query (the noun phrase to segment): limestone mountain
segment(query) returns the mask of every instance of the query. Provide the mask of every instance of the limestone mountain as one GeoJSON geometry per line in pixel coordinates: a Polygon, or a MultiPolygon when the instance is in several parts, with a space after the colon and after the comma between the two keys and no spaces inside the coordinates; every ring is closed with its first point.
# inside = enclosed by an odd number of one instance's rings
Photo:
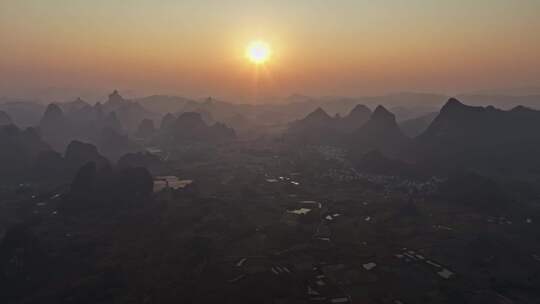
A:
{"type": "Polygon", "coordinates": [[[97,147],[91,144],[78,141],[72,141],[68,146],[65,151],[64,158],[68,167],[73,169],[77,169],[89,162],[94,162],[98,168],[109,165],[109,161],[105,157],[99,153],[97,147]]]}
{"type": "Polygon", "coordinates": [[[77,98],[77,99],[72,101],[59,104],[59,105],[65,113],[72,113],[77,112],[84,108],[90,107],[91,105],[82,99],[81,98],[77,98]]]}
{"type": "Polygon", "coordinates": [[[53,103],[48,105],[43,115],[39,124],[39,128],[44,140],[49,143],[52,147],[58,151],[64,150],[68,143],[76,137],[76,129],[73,124],[64,113],[64,112],[59,105],[53,103]]]}
{"type": "Polygon", "coordinates": [[[518,106],[508,111],[501,110],[491,106],[483,107],[466,105],[452,97],[442,108],[439,114],[424,133],[417,138],[419,146],[422,150],[421,157],[424,161],[429,161],[435,164],[458,164],[476,167],[486,165],[496,170],[511,166],[515,168],[519,167],[528,168],[540,166],[537,156],[540,151],[540,111],[533,110],[522,106],[518,106]]]}
{"type": "Polygon", "coordinates": [[[321,128],[325,128],[333,123],[333,118],[320,107],[315,110],[307,115],[306,117],[291,124],[291,128],[306,129],[321,128]]]}
{"type": "Polygon", "coordinates": [[[57,104],[51,103],[47,107],[40,122],[40,126],[44,131],[48,129],[52,131],[56,131],[61,128],[65,127],[65,123],[67,122],[67,118],[65,116],[63,111],[57,104]]]}
{"type": "Polygon", "coordinates": [[[284,138],[288,141],[303,144],[336,144],[339,142],[340,132],[336,123],[337,119],[330,116],[329,114],[319,107],[304,118],[293,122],[290,124],[288,129],[284,135],[284,138]]]}
{"type": "Polygon", "coordinates": [[[161,121],[160,126],[160,130],[163,130],[161,131],[168,129],[173,126],[176,119],[176,117],[171,113],[166,113],[168,114],[164,115],[161,121]]]}
{"type": "Polygon", "coordinates": [[[123,127],[128,131],[135,131],[141,121],[145,119],[158,119],[159,115],[148,110],[138,103],[138,102],[126,99],[116,90],[109,95],[107,100],[101,105],[102,111],[105,115],[115,112],[118,119],[123,127]]]}
{"type": "Polygon", "coordinates": [[[338,122],[340,129],[346,132],[351,132],[358,129],[364,125],[369,119],[372,113],[370,109],[364,105],[358,104],[352,109],[348,115],[340,119],[340,121],[338,122]]]}
{"type": "Polygon", "coordinates": [[[379,105],[372,114],[370,118],[362,127],[351,133],[348,139],[348,144],[351,148],[354,154],[362,154],[374,149],[379,150],[386,155],[396,155],[399,150],[409,143],[409,138],[405,136],[399,127],[396,121],[395,115],[390,112],[384,107],[379,105]]]}
{"type": "Polygon", "coordinates": [[[69,191],[61,204],[61,211],[69,213],[92,212],[104,211],[108,212],[134,205],[148,199],[152,192],[153,182],[151,174],[144,168],[140,167],[132,168],[130,167],[121,169],[110,166],[100,168],[93,162],[88,162],[79,169],[72,182],[69,191]]]}
{"type": "Polygon", "coordinates": [[[161,131],[161,137],[169,144],[175,144],[185,142],[211,142],[229,140],[236,137],[234,130],[221,123],[216,123],[210,126],[205,123],[202,118],[200,113],[192,112],[184,112],[175,121],[168,126],[163,126],[166,128],[161,131]]]}
{"type": "Polygon", "coordinates": [[[530,109],[522,106],[518,106],[510,110],[506,111],[498,109],[492,106],[483,107],[477,106],[469,106],[462,103],[456,99],[452,98],[442,107],[440,113],[426,131],[418,138],[423,142],[434,144],[451,145],[458,143],[466,147],[485,147],[503,144],[518,143],[523,143],[523,141],[534,141],[540,139],[540,135],[537,131],[540,126],[540,111],[530,109]]]}

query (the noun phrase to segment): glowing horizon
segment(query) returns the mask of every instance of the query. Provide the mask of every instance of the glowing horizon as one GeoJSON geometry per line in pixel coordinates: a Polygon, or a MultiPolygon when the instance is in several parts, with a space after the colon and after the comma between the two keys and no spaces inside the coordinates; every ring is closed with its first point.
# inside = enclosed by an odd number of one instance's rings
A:
{"type": "Polygon", "coordinates": [[[540,1],[527,0],[509,1],[500,0],[456,1],[382,1],[378,2],[345,0],[334,2],[320,0],[274,1],[159,1],[142,0],[136,4],[105,1],[29,0],[5,0],[0,5],[0,35],[3,39],[0,57],[0,95],[9,95],[11,91],[28,87],[130,88],[153,92],[177,92],[187,95],[200,96],[209,95],[244,98],[253,90],[253,63],[245,59],[246,45],[256,37],[262,37],[271,47],[271,83],[259,82],[258,90],[265,95],[284,95],[294,92],[316,95],[365,95],[396,91],[462,92],[481,89],[540,85],[540,17],[540,1]]]}

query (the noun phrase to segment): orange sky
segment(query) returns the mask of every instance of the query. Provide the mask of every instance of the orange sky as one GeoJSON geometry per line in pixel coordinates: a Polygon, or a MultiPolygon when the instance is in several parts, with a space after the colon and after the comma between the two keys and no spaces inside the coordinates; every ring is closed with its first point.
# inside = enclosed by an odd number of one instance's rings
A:
{"type": "Polygon", "coordinates": [[[210,95],[247,101],[255,96],[286,95],[294,92],[315,95],[365,95],[407,90],[415,90],[451,93],[490,88],[540,85],[540,0],[487,0],[465,1],[398,0],[364,1],[358,0],[234,1],[224,0],[160,1],[4,0],[0,2],[0,96],[23,92],[27,88],[57,87],[62,88],[130,89],[143,94],[166,92],[192,96],[210,95]],[[245,47],[252,39],[263,39],[273,47],[273,57],[259,72],[244,56],[245,47]]]}

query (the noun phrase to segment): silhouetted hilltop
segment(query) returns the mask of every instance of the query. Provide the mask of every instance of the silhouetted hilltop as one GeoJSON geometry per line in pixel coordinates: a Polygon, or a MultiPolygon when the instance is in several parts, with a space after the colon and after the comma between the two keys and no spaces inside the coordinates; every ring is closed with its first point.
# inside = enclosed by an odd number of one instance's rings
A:
{"type": "Polygon", "coordinates": [[[318,108],[306,116],[306,118],[302,121],[309,122],[327,122],[331,120],[332,119],[322,108],[318,107],[318,108]]]}
{"type": "Polygon", "coordinates": [[[104,113],[102,104],[99,102],[94,105],[92,105],[83,100],[79,98],[74,101],[59,104],[68,118],[79,126],[83,125],[88,127],[92,126],[92,128],[100,127],[107,113],[104,113]]]}
{"type": "Polygon", "coordinates": [[[77,98],[76,100],[59,104],[59,105],[65,113],[76,113],[82,110],[83,109],[91,107],[91,105],[85,101],[80,98],[77,98]]]}
{"type": "Polygon", "coordinates": [[[105,103],[111,106],[119,106],[127,102],[119,93],[117,90],[114,90],[110,95],[109,93],[108,99],[105,103]]]}
{"type": "Polygon", "coordinates": [[[368,128],[385,128],[390,129],[393,131],[399,129],[396,122],[395,115],[387,110],[384,106],[378,105],[369,119],[365,127],[368,128]]]}
{"type": "Polygon", "coordinates": [[[121,125],[128,131],[135,131],[141,121],[145,119],[158,119],[159,115],[151,112],[146,109],[138,103],[124,98],[120,94],[116,89],[109,95],[107,100],[101,106],[104,115],[108,115],[113,111],[121,125]]]}
{"type": "Polygon", "coordinates": [[[46,109],[40,122],[40,126],[44,132],[48,129],[55,131],[65,126],[66,118],[62,109],[58,105],[53,103],[48,105],[46,109]]]}
{"type": "Polygon", "coordinates": [[[103,120],[103,114],[97,106],[85,105],[85,106],[73,110],[67,113],[69,118],[80,123],[95,123],[99,122],[103,120]]]}
{"type": "Polygon", "coordinates": [[[49,104],[46,109],[39,124],[39,128],[44,140],[50,144],[54,149],[62,151],[70,141],[76,137],[76,128],[66,116],[60,106],[56,104],[49,104]]]}
{"type": "Polygon", "coordinates": [[[305,144],[334,144],[338,142],[340,137],[338,128],[336,123],[337,119],[333,118],[321,108],[319,107],[304,118],[296,121],[290,124],[288,129],[284,135],[284,138],[288,141],[305,144]]]}
{"type": "Polygon", "coordinates": [[[508,111],[500,110],[491,106],[485,107],[468,106],[453,98],[444,105],[439,114],[428,128],[419,138],[422,142],[442,144],[456,144],[458,143],[466,148],[474,146],[478,147],[499,144],[516,143],[525,140],[535,140],[540,138],[540,134],[536,131],[540,124],[540,112],[520,106],[508,111]]]}
{"type": "Polygon", "coordinates": [[[370,118],[372,113],[370,109],[364,105],[358,104],[352,109],[348,115],[340,119],[340,121],[338,122],[341,129],[347,132],[351,132],[363,126],[370,118]]]}
{"type": "Polygon", "coordinates": [[[540,135],[537,131],[540,127],[540,112],[520,106],[507,111],[501,110],[491,106],[485,107],[468,106],[453,98],[444,105],[439,114],[424,133],[417,137],[419,159],[437,166],[462,166],[472,168],[488,168],[494,171],[498,170],[535,168],[539,166],[540,162],[537,157],[540,152],[540,135]]]}
{"type": "Polygon", "coordinates": [[[312,128],[313,127],[326,126],[326,125],[331,123],[332,121],[332,117],[328,114],[321,108],[320,107],[310,113],[303,119],[297,122],[303,125],[302,127],[312,128]]]}
{"type": "Polygon", "coordinates": [[[485,136],[492,137],[496,134],[490,134],[495,130],[491,128],[504,121],[497,122],[493,119],[502,118],[502,111],[497,110],[492,107],[477,107],[465,105],[456,99],[452,97],[441,109],[439,114],[434,120],[428,128],[419,138],[423,142],[437,143],[472,144],[477,142],[477,140],[486,140],[483,138],[478,138],[485,136]]]}
{"type": "Polygon", "coordinates": [[[65,151],[63,156],[59,153],[51,150],[47,150],[39,154],[33,164],[32,171],[30,175],[34,181],[41,182],[51,182],[64,183],[70,180],[81,167],[89,162],[93,163],[100,169],[110,167],[110,163],[103,155],[99,153],[97,148],[92,144],[75,140],[70,142],[65,151]]]}
{"type": "MultiPolygon", "coordinates": [[[[111,130],[118,135],[122,135],[127,133],[119,116],[116,111],[123,111],[124,115],[130,116],[131,110],[127,110],[134,105],[130,102],[125,100],[116,92],[109,97],[107,102],[108,106],[98,103],[93,107],[80,100],[73,102],[77,104],[65,107],[73,109],[68,113],[64,112],[60,106],[55,104],[50,104],[46,109],[40,123],[40,129],[45,140],[57,151],[63,151],[71,141],[76,140],[93,143],[105,151],[114,152],[110,155],[106,152],[107,157],[119,157],[119,151],[126,152],[134,151],[133,149],[119,148],[121,146],[128,146],[127,141],[125,137],[118,137],[119,142],[113,142],[115,148],[101,146],[104,141],[109,141],[110,136],[104,137],[104,130],[111,130]],[[117,110],[111,112],[111,106],[117,110]]],[[[139,119],[137,115],[132,117],[138,124],[146,118],[139,119]]]]}
{"type": "Polygon", "coordinates": [[[160,125],[160,130],[166,130],[172,127],[173,126],[175,121],[176,121],[176,117],[171,113],[167,113],[162,119],[160,125]]]}
{"type": "Polygon", "coordinates": [[[169,122],[165,122],[165,117],[162,125],[165,129],[161,130],[162,139],[166,141],[169,144],[175,144],[185,142],[210,142],[228,140],[235,138],[235,134],[234,130],[228,127],[223,124],[217,123],[209,127],[203,120],[200,113],[192,112],[184,112],[175,121],[168,126],[169,122]]]}
{"type": "Polygon", "coordinates": [[[29,128],[23,131],[12,125],[0,127],[0,166],[0,180],[4,180],[11,183],[32,182],[44,183],[65,182],[65,180],[71,178],[76,171],[83,165],[90,161],[94,162],[101,167],[108,165],[108,160],[99,153],[94,145],[77,141],[72,141],[67,147],[64,156],[54,150],[43,140],[35,129],[29,128]]]}
{"type": "Polygon", "coordinates": [[[201,114],[196,112],[185,112],[178,116],[174,123],[173,128],[179,130],[183,130],[186,132],[191,131],[196,132],[201,131],[207,128],[206,124],[203,120],[201,114]]]}
{"type": "Polygon", "coordinates": [[[98,153],[97,149],[94,145],[77,141],[72,141],[67,147],[63,157],[61,154],[55,151],[49,150],[42,152],[37,156],[33,164],[31,175],[34,181],[51,181],[64,182],[72,178],[79,168],[88,162],[95,162],[100,168],[109,165],[108,160],[98,153]]]}
{"type": "Polygon", "coordinates": [[[390,155],[395,155],[409,140],[402,132],[396,122],[395,116],[384,107],[379,105],[372,114],[369,120],[361,127],[352,133],[349,139],[349,144],[352,148],[352,153],[357,154],[362,154],[370,150],[379,150],[385,154],[390,155]]]}
{"type": "Polygon", "coordinates": [[[361,104],[358,104],[352,109],[348,115],[348,117],[358,119],[364,119],[367,121],[371,115],[372,113],[370,109],[366,106],[361,104]]]}
{"type": "Polygon", "coordinates": [[[153,179],[147,169],[139,167],[135,168],[116,169],[108,166],[99,169],[94,162],[88,162],[79,169],[72,183],[69,191],[62,204],[62,211],[70,213],[77,213],[86,212],[91,213],[98,212],[104,209],[109,210],[113,210],[140,203],[149,198],[152,193],[153,187],[153,179]]]}
{"type": "Polygon", "coordinates": [[[284,137],[291,139],[299,140],[305,143],[318,144],[323,144],[342,145],[347,142],[347,134],[356,131],[365,125],[369,120],[372,115],[371,110],[365,106],[358,104],[345,117],[341,117],[338,113],[335,117],[332,117],[320,107],[310,113],[304,118],[291,123],[284,137]]]}
{"type": "Polygon", "coordinates": [[[95,146],[91,144],[78,141],[72,141],[67,147],[64,156],[66,163],[69,168],[79,168],[85,164],[89,162],[94,162],[98,168],[104,167],[109,165],[109,161],[105,157],[100,154],[95,146]]]}

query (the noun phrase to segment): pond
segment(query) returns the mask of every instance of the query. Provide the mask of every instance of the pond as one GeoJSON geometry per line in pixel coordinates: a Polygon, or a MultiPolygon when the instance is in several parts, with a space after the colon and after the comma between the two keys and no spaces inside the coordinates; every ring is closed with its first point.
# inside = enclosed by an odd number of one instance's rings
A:
{"type": "Polygon", "coordinates": [[[312,210],[308,208],[298,208],[300,209],[291,210],[287,210],[288,214],[289,213],[300,215],[304,215],[310,212],[312,210]]]}
{"type": "Polygon", "coordinates": [[[179,179],[178,177],[174,176],[156,176],[154,179],[154,192],[158,192],[162,190],[167,188],[176,189],[181,189],[192,183],[194,181],[187,179],[179,179]]]}

